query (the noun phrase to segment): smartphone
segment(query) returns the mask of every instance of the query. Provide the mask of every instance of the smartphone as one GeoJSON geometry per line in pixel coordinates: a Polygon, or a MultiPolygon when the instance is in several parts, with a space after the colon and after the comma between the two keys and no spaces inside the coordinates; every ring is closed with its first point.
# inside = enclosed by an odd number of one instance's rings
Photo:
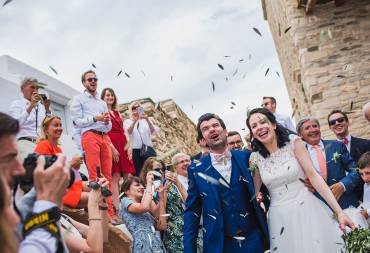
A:
{"type": "Polygon", "coordinates": [[[139,107],[138,110],[138,114],[141,115],[144,113],[144,108],[143,107],[139,107]]]}

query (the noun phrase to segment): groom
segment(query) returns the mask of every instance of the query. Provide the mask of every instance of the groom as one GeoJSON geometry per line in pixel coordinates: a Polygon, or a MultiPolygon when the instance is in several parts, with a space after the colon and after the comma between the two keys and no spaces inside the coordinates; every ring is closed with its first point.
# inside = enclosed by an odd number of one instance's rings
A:
{"type": "Polygon", "coordinates": [[[196,253],[196,247],[199,224],[201,215],[203,215],[203,229],[204,253],[262,253],[264,242],[268,242],[268,231],[265,217],[256,200],[253,181],[247,167],[250,155],[250,151],[227,151],[227,133],[224,121],[214,114],[206,113],[199,118],[197,126],[198,135],[204,138],[210,150],[210,154],[193,163],[188,169],[189,186],[184,217],[184,253],[196,253]]]}

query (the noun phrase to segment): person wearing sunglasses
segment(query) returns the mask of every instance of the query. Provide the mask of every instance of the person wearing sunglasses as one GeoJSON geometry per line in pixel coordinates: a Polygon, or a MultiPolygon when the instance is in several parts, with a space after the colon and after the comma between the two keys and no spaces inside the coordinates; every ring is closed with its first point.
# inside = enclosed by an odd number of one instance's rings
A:
{"type": "Polygon", "coordinates": [[[154,133],[158,132],[159,129],[153,124],[146,113],[145,113],[143,108],[138,101],[134,101],[134,102],[130,104],[129,109],[130,118],[125,120],[124,125],[129,135],[130,142],[132,149],[132,159],[134,163],[135,171],[135,175],[139,176],[144,163],[148,157],[156,157],[156,152],[154,149],[153,144],[151,138],[154,133]]]}
{"type": "MultiPolygon", "coordinates": [[[[88,71],[84,72],[81,78],[82,83],[85,88],[84,92],[74,97],[72,101],[70,109],[72,121],[75,128],[80,129],[81,133],[81,145],[85,155],[86,164],[88,171],[90,181],[96,181],[98,168],[99,167],[102,175],[109,181],[109,189],[111,189],[112,173],[112,151],[113,145],[107,133],[111,130],[112,126],[107,105],[104,101],[100,99],[97,89],[98,79],[95,72],[89,69],[88,71]]],[[[112,205],[112,200],[109,196],[108,201],[108,212],[111,218],[115,217],[112,205]]]]}
{"type": "Polygon", "coordinates": [[[357,162],[362,154],[363,154],[370,150],[370,140],[368,140],[356,137],[350,135],[349,130],[349,120],[347,116],[343,111],[339,110],[334,110],[329,113],[328,117],[328,121],[329,127],[336,137],[338,141],[342,142],[350,153],[351,157],[357,162]]]}
{"type": "MultiPolygon", "coordinates": [[[[359,199],[357,194],[356,189],[360,184],[360,177],[355,168],[357,167],[355,162],[351,157],[347,149],[344,144],[335,140],[321,140],[321,134],[320,125],[318,120],[312,117],[308,117],[300,120],[297,125],[297,131],[302,140],[306,142],[306,146],[312,161],[314,168],[323,178],[336,198],[342,209],[348,208],[350,205],[357,207],[359,203],[359,199]]],[[[314,193],[314,190],[308,179],[305,179],[306,186],[314,193]]],[[[321,196],[315,191],[316,196],[323,200],[321,196]]]]}

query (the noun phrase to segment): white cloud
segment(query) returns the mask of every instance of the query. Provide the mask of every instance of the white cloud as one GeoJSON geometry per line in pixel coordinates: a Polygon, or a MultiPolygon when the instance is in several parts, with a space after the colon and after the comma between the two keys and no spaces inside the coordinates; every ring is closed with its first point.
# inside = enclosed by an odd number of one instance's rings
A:
{"type": "Polygon", "coordinates": [[[47,66],[52,65],[59,73],[57,78],[81,91],[80,75],[94,63],[98,66],[99,88],[110,87],[115,88],[121,103],[138,98],[149,97],[158,100],[173,98],[194,121],[204,112],[215,112],[224,118],[229,128],[239,130],[245,127],[245,114],[247,106],[254,107],[260,105],[262,95],[274,95],[278,100],[278,108],[281,113],[290,114],[291,110],[283,78],[268,25],[264,20],[259,0],[238,0],[232,1],[212,0],[196,1],[151,0],[131,1],[127,0],[117,1],[112,0],[102,1],[95,0],[63,1],[54,0],[46,1],[37,0],[31,1],[17,0],[0,10],[0,23],[5,25],[0,26],[0,55],[7,54],[50,74],[54,75],[47,66]],[[114,77],[121,68],[132,76],[128,80],[123,74],[118,78],[114,77]],[[262,39],[251,28],[256,26],[263,35],[262,39]],[[235,101],[237,105],[234,110],[230,110],[230,101],[235,101]],[[211,84],[213,80],[216,85],[216,92],[212,93],[211,84]],[[224,72],[217,67],[217,63],[221,63],[225,68],[224,72]],[[267,67],[271,67],[268,77],[264,76],[267,67]],[[232,75],[237,68],[239,72],[233,77],[232,75]],[[281,78],[277,78],[276,71],[280,72],[281,78]],[[252,53],[252,61],[247,59],[252,53]],[[223,58],[229,54],[232,58],[223,58]],[[242,57],[244,62],[238,62],[242,57]],[[171,74],[175,80],[170,80],[171,74]],[[140,70],[145,72],[145,77],[140,70]]]}

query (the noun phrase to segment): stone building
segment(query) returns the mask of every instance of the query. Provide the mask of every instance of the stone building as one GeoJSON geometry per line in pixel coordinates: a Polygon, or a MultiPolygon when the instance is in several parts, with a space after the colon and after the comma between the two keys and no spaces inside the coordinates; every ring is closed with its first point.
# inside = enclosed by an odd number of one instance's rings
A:
{"type": "MultiPolygon", "coordinates": [[[[155,135],[152,139],[155,148],[160,159],[161,157],[168,164],[175,153],[180,152],[190,155],[195,155],[198,151],[198,146],[196,142],[196,126],[173,100],[171,99],[166,100],[155,103],[149,98],[146,98],[137,100],[139,101],[152,122],[160,129],[159,133],[155,135]]],[[[128,118],[128,108],[131,102],[119,105],[118,110],[120,111],[124,118],[128,118]]]]}
{"type": "Polygon", "coordinates": [[[287,88],[296,120],[308,115],[316,116],[320,121],[324,138],[334,138],[327,124],[327,114],[334,109],[341,109],[347,112],[351,122],[350,131],[354,136],[370,137],[370,125],[363,119],[361,107],[370,100],[370,1],[366,0],[345,1],[341,0],[332,1],[328,0],[261,0],[265,18],[268,22],[271,30],[282,67],[287,88]]]}

